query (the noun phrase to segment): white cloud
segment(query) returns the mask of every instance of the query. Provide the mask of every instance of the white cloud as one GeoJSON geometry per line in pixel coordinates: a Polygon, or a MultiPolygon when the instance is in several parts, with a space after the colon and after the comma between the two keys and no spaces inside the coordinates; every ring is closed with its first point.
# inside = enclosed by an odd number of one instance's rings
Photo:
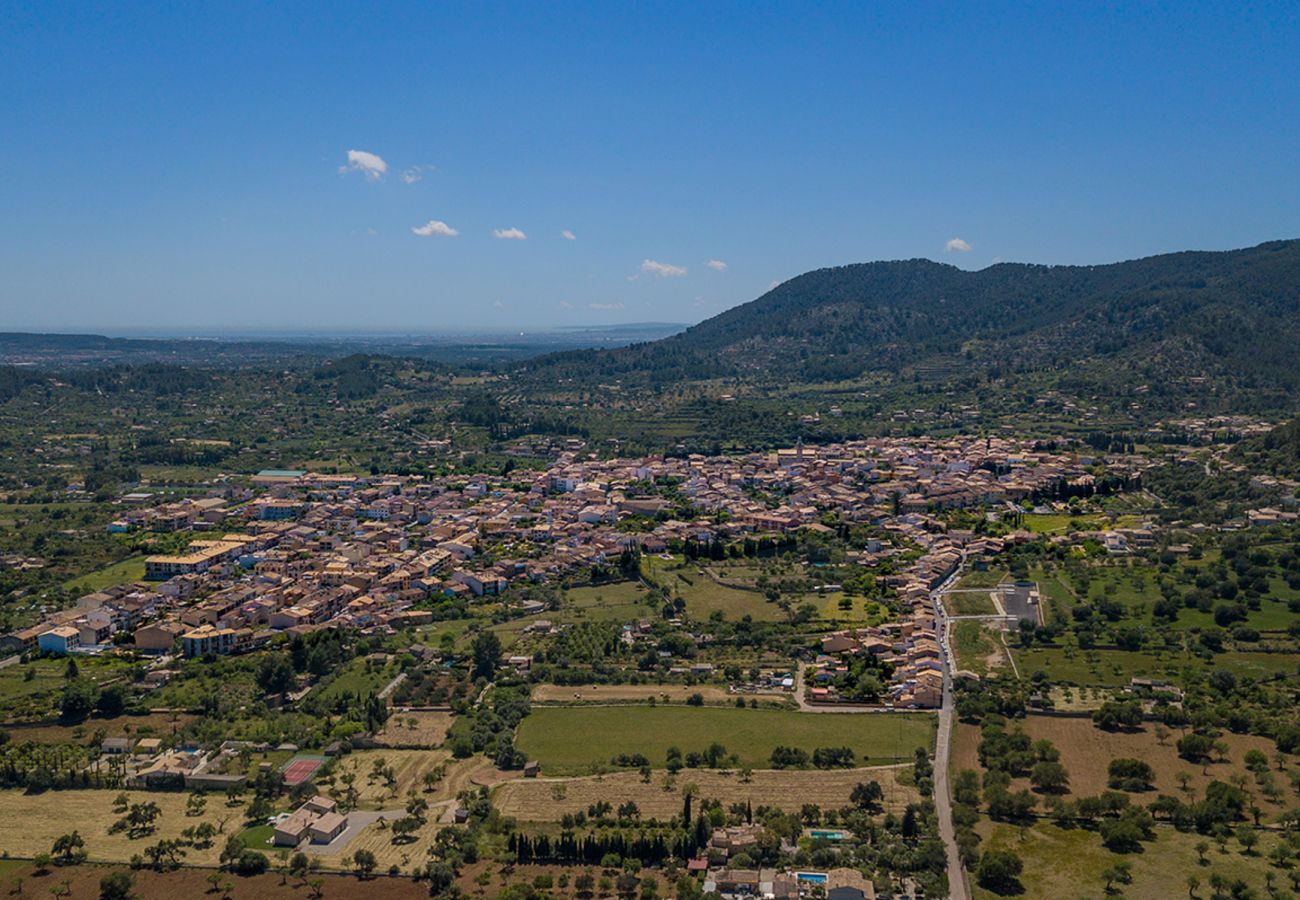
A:
{"type": "Polygon", "coordinates": [[[399,177],[406,184],[413,184],[422,180],[424,173],[436,170],[436,166],[424,164],[409,167],[401,172],[399,177]]]}
{"type": "Polygon", "coordinates": [[[667,263],[663,263],[653,260],[647,259],[642,262],[640,267],[641,271],[649,274],[653,274],[662,277],[679,277],[687,274],[687,268],[667,263]]]}
{"type": "Polygon", "coordinates": [[[604,303],[593,302],[589,304],[589,308],[595,310],[620,310],[624,309],[624,304],[620,302],[604,303]]]}
{"type": "Polygon", "coordinates": [[[523,231],[514,227],[502,229],[494,229],[493,234],[497,239],[514,240],[525,240],[527,237],[523,231]]]}
{"type": "Polygon", "coordinates": [[[350,171],[360,171],[370,180],[376,180],[388,171],[388,164],[378,155],[367,151],[357,150],[347,150],[347,163],[338,170],[342,175],[350,171]]]}
{"type": "Polygon", "coordinates": [[[504,303],[499,299],[498,299],[493,302],[493,307],[499,309],[504,307],[504,303]]]}
{"type": "Polygon", "coordinates": [[[960,238],[952,238],[945,243],[945,252],[960,252],[964,253],[972,250],[972,245],[960,238]]]}
{"type": "Polygon", "coordinates": [[[573,309],[574,305],[568,301],[562,301],[558,304],[560,308],[565,309],[573,309]]]}
{"type": "Polygon", "coordinates": [[[716,271],[725,271],[728,267],[727,263],[723,261],[715,259],[711,259],[704,265],[716,271]]]}
{"type": "Polygon", "coordinates": [[[423,237],[439,236],[448,237],[453,237],[459,234],[458,230],[439,220],[431,220],[424,225],[411,228],[413,234],[423,237]]]}
{"type": "Polygon", "coordinates": [[[571,230],[565,229],[560,232],[562,237],[567,240],[572,241],[576,240],[576,236],[571,230]]]}

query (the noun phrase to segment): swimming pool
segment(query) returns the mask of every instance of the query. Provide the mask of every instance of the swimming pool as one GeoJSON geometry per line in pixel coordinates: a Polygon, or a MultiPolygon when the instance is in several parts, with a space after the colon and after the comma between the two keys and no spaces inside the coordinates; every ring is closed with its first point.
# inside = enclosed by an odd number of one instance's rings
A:
{"type": "Polygon", "coordinates": [[[828,876],[824,873],[806,872],[797,872],[796,877],[797,881],[805,882],[813,884],[824,885],[827,881],[828,876]]]}
{"type": "Polygon", "coordinates": [[[819,838],[831,841],[842,841],[845,837],[845,833],[840,830],[812,829],[809,833],[812,838],[817,839],[819,838]]]}

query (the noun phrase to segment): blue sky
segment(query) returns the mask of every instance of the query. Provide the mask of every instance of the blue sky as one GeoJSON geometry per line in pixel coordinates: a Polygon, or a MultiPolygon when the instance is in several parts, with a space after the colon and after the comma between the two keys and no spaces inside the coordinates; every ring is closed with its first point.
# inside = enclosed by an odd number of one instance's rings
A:
{"type": "Polygon", "coordinates": [[[1229,4],[589,4],[93,4],[9,2],[0,6],[0,327],[58,329],[440,329],[701,320],[810,268],[876,259],[926,257],[976,269],[994,262],[1097,263],[1181,249],[1227,249],[1300,233],[1300,5],[1259,3],[1242,12],[1229,4]]]}

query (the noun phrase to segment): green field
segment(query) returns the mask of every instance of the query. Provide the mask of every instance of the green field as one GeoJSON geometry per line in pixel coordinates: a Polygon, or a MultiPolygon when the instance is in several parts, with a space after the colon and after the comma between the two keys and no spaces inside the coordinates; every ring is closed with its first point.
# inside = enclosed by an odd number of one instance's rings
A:
{"type": "MultiPolygon", "coordinates": [[[[988,674],[991,668],[998,668],[990,665],[990,657],[995,653],[1000,657],[1006,658],[996,634],[981,621],[973,620],[956,621],[953,631],[953,648],[957,658],[957,668],[975,673],[982,677],[988,674]]],[[[1007,666],[1007,675],[1011,674],[1011,669],[1007,666]]]]}
{"type": "Polygon", "coordinates": [[[772,621],[784,618],[784,614],[778,606],[767,600],[761,592],[743,590],[718,584],[703,572],[702,566],[684,565],[681,557],[668,561],[655,556],[644,556],[642,560],[642,574],[647,580],[671,590],[686,602],[688,614],[697,619],[706,619],[717,610],[729,619],[738,619],[748,614],[755,619],[772,621]]]}
{"type": "Polygon", "coordinates": [[[892,615],[889,609],[879,602],[862,597],[849,597],[850,607],[847,611],[840,604],[845,595],[840,591],[804,595],[793,601],[795,607],[808,603],[816,607],[818,618],[829,623],[833,621],[839,624],[876,625],[890,620],[892,615]]]}
{"type": "Polygon", "coordinates": [[[647,590],[640,582],[626,581],[611,584],[574,588],[565,592],[560,613],[546,616],[556,621],[616,621],[623,622],[656,614],[647,601],[647,590]]]}
{"type": "MultiPolygon", "coordinates": [[[[57,709],[66,682],[67,660],[52,658],[43,658],[0,668],[0,720],[17,721],[46,718],[57,709]]],[[[130,665],[117,659],[82,657],[76,660],[79,677],[101,684],[116,679],[127,679],[130,665]]]]}
{"type": "Polygon", "coordinates": [[[313,689],[312,693],[315,698],[327,702],[333,702],[344,696],[362,696],[372,693],[377,693],[397,675],[399,669],[393,665],[375,667],[363,658],[355,658],[329,677],[325,683],[313,689]]]}
{"type": "Polygon", "coordinates": [[[910,757],[917,746],[932,746],[935,718],[925,714],[822,714],[777,710],[750,710],[663,706],[549,707],[536,709],[519,725],[516,746],[541,763],[548,774],[582,774],[622,753],[642,753],[656,766],[663,766],[667,749],[674,745],[685,752],[702,751],[715,741],[739,756],[739,765],[768,769],[771,750],[778,745],[801,747],[811,752],[814,748],[849,746],[859,755],[859,764],[881,763],[910,757]]]}
{"type": "Polygon", "coordinates": [[[1023,518],[1023,526],[1027,531],[1037,534],[1063,534],[1075,531],[1094,531],[1105,527],[1105,518],[1099,515],[1072,516],[1065,514],[1026,514],[1023,518]]]}
{"type": "Polygon", "coordinates": [[[1037,565],[1030,568],[1030,576],[1037,583],[1039,590],[1045,601],[1043,611],[1045,622],[1070,621],[1070,610],[1079,602],[1072,590],[1065,582],[1060,579],[1055,571],[1049,572],[1042,567],[1037,565]]]}
{"type": "Polygon", "coordinates": [[[1199,665],[1195,659],[1182,653],[1169,653],[1159,654],[1113,650],[1089,650],[1052,647],[1013,651],[1019,669],[1028,678],[1039,670],[1046,672],[1053,681],[1073,683],[1079,685],[1125,685],[1133,676],[1173,678],[1181,683],[1181,671],[1187,665],[1199,665]]]}
{"type": "Polygon", "coordinates": [[[1020,670],[1027,678],[1040,669],[1055,681],[1086,685],[1116,686],[1127,684],[1132,677],[1160,677],[1182,685],[1184,671],[1189,669],[1206,672],[1223,668],[1240,676],[1263,678],[1278,672],[1295,673],[1300,664],[1293,653],[1272,653],[1228,652],[1214,655],[1212,663],[1177,651],[1150,652],[1146,651],[1089,650],[1052,647],[1013,651],[1020,670]]]}
{"type": "Polygon", "coordinates": [[[560,624],[573,624],[585,622],[611,622],[624,623],[657,616],[658,612],[648,604],[646,588],[638,582],[627,581],[595,586],[575,588],[566,591],[560,609],[508,620],[491,628],[500,638],[507,649],[518,643],[524,630],[536,621],[545,620],[560,624]]]}
{"type": "Polygon", "coordinates": [[[944,604],[950,615],[964,616],[975,615],[993,615],[997,612],[988,592],[982,590],[975,592],[950,592],[944,595],[944,604]]]}
{"type": "Polygon", "coordinates": [[[119,562],[68,581],[64,586],[69,590],[78,594],[92,593],[115,585],[142,580],[145,572],[144,555],[131,556],[119,562]]]}
{"type": "MultiPolygon", "coordinates": [[[[1213,896],[1208,882],[1215,872],[1232,880],[1243,879],[1258,893],[1251,896],[1271,896],[1265,889],[1265,872],[1271,868],[1265,858],[1279,838],[1264,831],[1254,856],[1245,856],[1235,840],[1229,841],[1223,853],[1215,846],[1206,855],[1206,865],[1199,865],[1195,845],[1206,838],[1195,833],[1183,833],[1171,828],[1157,828],[1157,840],[1144,844],[1141,853],[1115,854],[1103,847],[1097,832],[1085,829],[1064,830],[1043,822],[1022,831],[1013,825],[981,823],[979,831],[986,836],[980,850],[1007,849],[1023,858],[1022,897],[1104,897],[1105,882],[1100,874],[1120,860],[1131,864],[1132,884],[1116,885],[1116,896],[1149,900],[1189,896],[1187,877],[1194,876],[1201,886],[1195,897],[1207,898],[1213,896]]],[[[971,878],[975,900],[991,900],[999,895],[979,887],[971,878]]],[[[1286,884],[1285,873],[1274,870],[1277,885],[1286,884]]]]}
{"type": "Polygon", "coordinates": [[[983,588],[992,588],[1010,579],[1008,571],[1002,567],[995,566],[982,570],[967,570],[954,587],[960,589],[983,588]]]}

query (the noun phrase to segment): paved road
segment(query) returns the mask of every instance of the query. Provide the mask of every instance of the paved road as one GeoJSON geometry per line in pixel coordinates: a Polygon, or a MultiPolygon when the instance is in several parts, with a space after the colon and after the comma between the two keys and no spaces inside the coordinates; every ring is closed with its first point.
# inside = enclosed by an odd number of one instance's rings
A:
{"type": "Polygon", "coordinates": [[[950,754],[954,720],[954,704],[952,686],[953,657],[942,599],[943,592],[960,578],[961,566],[949,579],[931,594],[944,660],[944,673],[943,692],[936,743],[934,791],[940,834],[946,850],[950,900],[970,900],[956,840],[952,814],[949,774],[950,754]]]}
{"type": "Polygon", "coordinates": [[[387,698],[402,682],[406,680],[407,676],[407,672],[401,672],[395,677],[381,690],[377,696],[378,699],[383,700],[387,698]]]}

